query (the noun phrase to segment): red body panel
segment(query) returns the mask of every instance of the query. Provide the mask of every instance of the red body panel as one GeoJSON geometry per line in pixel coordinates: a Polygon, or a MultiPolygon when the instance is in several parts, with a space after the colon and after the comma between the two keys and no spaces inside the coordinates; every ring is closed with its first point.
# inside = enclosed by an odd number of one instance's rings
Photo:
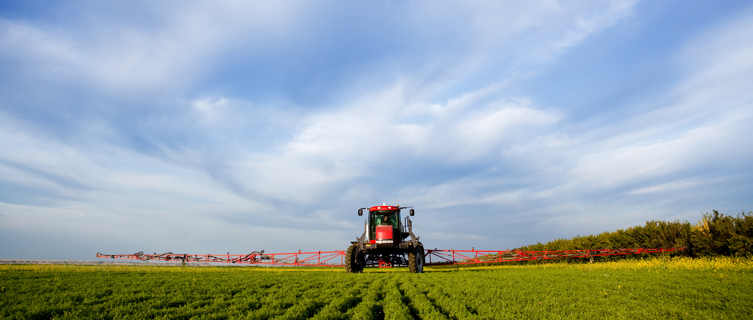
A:
{"type": "Polygon", "coordinates": [[[376,240],[391,240],[393,236],[393,227],[390,225],[377,225],[375,230],[376,232],[376,240]]]}
{"type": "Polygon", "coordinates": [[[397,206],[389,206],[385,205],[383,206],[374,206],[370,208],[369,207],[369,211],[377,211],[394,210],[399,210],[399,207],[397,206]]]}

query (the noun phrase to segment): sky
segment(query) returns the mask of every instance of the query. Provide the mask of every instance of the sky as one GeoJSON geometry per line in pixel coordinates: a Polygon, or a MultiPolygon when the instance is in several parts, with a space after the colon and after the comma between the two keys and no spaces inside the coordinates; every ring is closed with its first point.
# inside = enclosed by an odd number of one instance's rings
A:
{"type": "Polygon", "coordinates": [[[95,253],[172,252],[205,253],[343,249],[364,230],[357,208],[390,202],[415,207],[414,228],[426,248],[461,249],[507,249],[555,239],[617,230],[653,220],[695,221],[713,209],[732,214],[753,210],[753,80],[753,6],[747,1],[390,1],[359,3],[344,1],[126,1],[5,1],[0,4],[0,258],[94,259],[95,253]]]}

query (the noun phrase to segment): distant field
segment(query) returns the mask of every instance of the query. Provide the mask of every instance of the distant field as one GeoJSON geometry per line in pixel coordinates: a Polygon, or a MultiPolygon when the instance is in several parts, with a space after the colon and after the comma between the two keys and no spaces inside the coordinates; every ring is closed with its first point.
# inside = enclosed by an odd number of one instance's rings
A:
{"type": "Polygon", "coordinates": [[[485,267],[461,269],[429,269],[423,275],[404,272],[369,272],[362,274],[347,274],[338,269],[307,269],[145,266],[0,265],[0,319],[90,318],[121,319],[166,318],[195,319],[298,319],[312,317],[318,319],[406,319],[415,318],[438,319],[490,319],[549,318],[616,319],[675,318],[750,319],[753,315],[753,259],[692,259],[631,260],[589,264],[561,264],[485,267]]]}

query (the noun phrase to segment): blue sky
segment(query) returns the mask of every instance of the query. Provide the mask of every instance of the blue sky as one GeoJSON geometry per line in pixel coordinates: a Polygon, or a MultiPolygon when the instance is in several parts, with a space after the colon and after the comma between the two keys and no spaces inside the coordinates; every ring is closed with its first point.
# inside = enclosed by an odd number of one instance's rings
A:
{"type": "Polygon", "coordinates": [[[91,259],[96,251],[246,252],[251,250],[342,249],[363,227],[354,209],[387,201],[416,207],[415,225],[426,247],[504,249],[552,239],[615,230],[654,219],[695,221],[712,208],[733,214],[753,209],[753,146],[749,126],[753,117],[753,7],[743,1],[687,3],[683,1],[509,2],[387,2],[365,5],[330,1],[270,3],[222,2],[77,2],[57,3],[27,1],[0,3],[0,244],[0,257],[91,259]]]}

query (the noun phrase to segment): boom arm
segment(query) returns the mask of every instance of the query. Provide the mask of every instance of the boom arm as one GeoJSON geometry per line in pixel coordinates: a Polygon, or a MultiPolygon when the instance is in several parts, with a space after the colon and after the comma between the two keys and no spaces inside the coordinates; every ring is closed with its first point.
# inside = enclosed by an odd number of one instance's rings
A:
{"type": "MultiPolygon", "coordinates": [[[[685,248],[629,248],[625,249],[564,250],[525,251],[513,250],[459,250],[425,249],[426,265],[471,264],[482,264],[524,261],[552,260],[578,258],[588,258],[604,256],[622,256],[642,254],[669,254],[685,250],[685,248]]],[[[177,254],[169,252],[160,254],[146,254],[139,252],[132,254],[107,254],[97,253],[96,258],[142,261],[217,263],[231,264],[294,266],[309,266],[342,267],[344,263],[345,251],[325,251],[274,253],[264,253],[264,251],[253,251],[247,254],[177,254]]]]}

